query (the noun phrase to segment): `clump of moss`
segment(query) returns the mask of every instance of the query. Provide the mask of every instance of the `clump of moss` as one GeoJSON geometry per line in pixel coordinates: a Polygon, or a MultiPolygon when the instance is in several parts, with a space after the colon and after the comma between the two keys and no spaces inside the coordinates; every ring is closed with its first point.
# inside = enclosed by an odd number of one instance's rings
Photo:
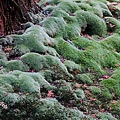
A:
{"type": "Polygon", "coordinates": [[[74,95],[75,99],[78,100],[86,98],[85,97],[84,91],[81,89],[76,89],[73,95],[74,95]]]}
{"type": "Polygon", "coordinates": [[[66,23],[62,18],[54,17],[49,17],[45,19],[40,23],[43,24],[43,28],[44,28],[47,34],[53,37],[57,35],[61,35],[62,33],[63,31],[64,33],[64,28],[66,24],[66,23]]]}
{"type": "Polygon", "coordinates": [[[6,65],[7,72],[8,71],[19,70],[23,71],[27,71],[27,69],[28,71],[27,66],[24,65],[22,61],[18,60],[10,60],[12,61],[8,61],[6,65]]]}
{"type": "MultiPolygon", "coordinates": [[[[120,41],[119,43],[120,38],[119,40],[120,35],[118,33],[114,33],[114,34],[106,38],[102,41],[99,43],[101,44],[107,48],[108,50],[113,51],[120,52],[120,41]]],[[[115,53],[118,58],[119,58],[119,55],[116,53],[115,53]]]]}
{"type": "Polygon", "coordinates": [[[115,96],[120,96],[120,83],[119,79],[120,75],[119,72],[120,70],[118,69],[116,69],[112,74],[110,78],[107,79],[100,82],[100,84],[104,85],[110,92],[112,94],[113,92],[115,96]]]}
{"type": "Polygon", "coordinates": [[[117,114],[118,119],[120,116],[120,115],[116,113],[119,113],[120,109],[120,100],[114,100],[110,102],[109,105],[111,107],[112,111],[113,114],[117,114]]]}
{"type": "Polygon", "coordinates": [[[74,61],[74,62],[79,64],[80,63],[80,59],[81,51],[76,48],[72,43],[71,41],[66,41],[62,38],[59,37],[55,39],[57,42],[55,46],[56,51],[66,59],[73,61],[74,61]]]}
{"type": "Polygon", "coordinates": [[[109,113],[103,113],[99,112],[97,115],[97,117],[101,120],[105,119],[112,120],[118,120],[109,113]]]}
{"type": "Polygon", "coordinates": [[[70,100],[73,95],[73,91],[74,92],[72,87],[71,84],[72,83],[67,82],[64,80],[58,80],[54,82],[57,88],[57,93],[55,94],[59,97],[56,99],[63,100],[64,98],[65,101],[70,100]]]}
{"type": "Polygon", "coordinates": [[[73,73],[75,71],[73,70],[78,70],[78,72],[81,72],[81,66],[80,65],[75,63],[75,62],[69,60],[65,60],[65,62],[64,63],[70,73],[73,73]]]}
{"type": "Polygon", "coordinates": [[[64,76],[73,77],[68,73],[67,69],[63,63],[56,57],[55,57],[48,55],[42,55],[35,53],[28,53],[22,56],[21,57],[21,61],[22,59],[24,63],[29,66],[29,68],[34,70],[35,71],[39,71],[43,69],[47,69],[50,70],[55,71],[57,77],[66,77],[64,76]]]}
{"type": "Polygon", "coordinates": [[[105,80],[104,80],[100,82],[101,84],[105,86],[105,87],[109,89],[110,92],[116,94],[114,95],[120,96],[120,85],[118,81],[114,79],[110,78],[105,80]]]}
{"type": "Polygon", "coordinates": [[[99,16],[100,17],[107,16],[105,15],[109,16],[113,16],[112,15],[107,6],[105,6],[107,5],[99,1],[91,0],[89,1],[83,1],[77,5],[79,5],[79,6],[82,10],[91,12],[99,16]]]}
{"type": "Polygon", "coordinates": [[[26,46],[22,44],[18,45],[17,45],[12,49],[11,56],[13,55],[16,56],[20,56],[26,53],[30,52],[29,48],[26,46]]]}
{"type": "MultiPolygon", "coordinates": [[[[105,74],[107,73],[103,70],[104,67],[108,67],[108,68],[112,67],[115,68],[115,64],[119,63],[119,61],[120,57],[118,53],[114,52],[114,50],[110,50],[114,47],[115,43],[112,47],[112,41],[115,41],[111,37],[107,39],[107,41],[104,40],[104,42],[103,41],[99,42],[94,40],[91,41],[86,38],[84,40],[83,37],[79,37],[81,38],[74,38],[73,41],[65,41],[64,39],[60,38],[56,38],[57,43],[56,44],[55,48],[58,53],[65,59],[67,59],[75,62],[76,63],[81,65],[82,69],[83,72],[88,71],[89,68],[89,72],[96,72],[98,76],[105,74]],[[110,45],[111,43],[111,46],[107,46],[107,42],[108,40],[110,45]],[[102,43],[104,43],[105,41],[105,44],[102,43]]],[[[118,36],[114,36],[118,38],[119,34],[118,36]]],[[[118,48],[119,48],[119,43],[118,46],[117,44],[118,48]]]]}
{"type": "Polygon", "coordinates": [[[97,98],[98,100],[103,101],[107,101],[112,99],[114,97],[112,95],[106,87],[100,87],[90,86],[89,88],[93,96],[97,98]]]}
{"type": "Polygon", "coordinates": [[[67,12],[68,13],[73,13],[79,9],[79,7],[75,2],[69,1],[70,2],[66,1],[64,2],[59,3],[57,7],[60,9],[61,9],[67,12]]]}
{"type": "Polygon", "coordinates": [[[50,70],[43,70],[45,71],[40,71],[41,73],[48,82],[51,82],[55,80],[56,79],[55,76],[55,72],[54,72],[50,70]]]}
{"type": "Polygon", "coordinates": [[[21,35],[10,35],[10,36],[13,40],[14,44],[17,45],[16,47],[14,47],[13,51],[16,52],[16,50],[21,53],[18,54],[21,54],[31,51],[33,52],[44,53],[47,51],[48,51],[47,46],[53,45],[53,41],[54,41],[53,39],[49,37],[43,29],[43,28],[37,25],[35,25],[29,28],[21,35]],[[18,50],[18,45],[20,49],[18,50]]]}
{"type": "Polygon", "coordinates": [[[86,29],[86,31],[87,31],[89,35],[94,35],[92,34],[96,35],[94,34],[101,36],[105,36],[106,34],[107,28],[106,30],[106,25],[104,21],[104,20],[101,19],[101,18],[94,14],[90,12],[86,11],[80,11],[82,10],[78,11],[75,13],[76,19],[77,19],[79,24],[81,28],[85,28],[82,30],[86,29]]]}
{"type": "Polygon", "coordinates": [[[75,77],[76,82],[78,83],[87,84],[91,85],[93,83],[94,77],[92,74],[88,73],[83,73],[85,74],[77,74],[75,77]]]}
{"type": "Polygon", "coordinates": [[[79,110],[66,108],[61,105],[56,99],[48,98],[50,99],[41,99],[39,103],[36,107],[36,109],[35,118],[37,119],[39,119],[37,118],[46,120],[50,119],[54,120],[59,119],[80,119],[84,118],[83,119],[86,117],[87,119],[87,116],[86,116],[81,112],[79,110]]]}
{"type": "Polygon", "coordinates": [[[6,66],[7,58],[5,54],[1,48],[0,51],[0,67],[1,67],[4,66],[2,67],[6,66]]]}

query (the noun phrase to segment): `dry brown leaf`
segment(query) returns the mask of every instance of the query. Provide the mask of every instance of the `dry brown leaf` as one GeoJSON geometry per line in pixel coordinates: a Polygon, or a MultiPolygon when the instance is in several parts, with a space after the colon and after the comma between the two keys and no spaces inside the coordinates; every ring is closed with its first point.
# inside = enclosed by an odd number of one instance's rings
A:
{"type": "Polygon", "coordinates": [[[76,88],[80,88],[83,84],[80,84],[76,83],[75,86],[76,88]]]}

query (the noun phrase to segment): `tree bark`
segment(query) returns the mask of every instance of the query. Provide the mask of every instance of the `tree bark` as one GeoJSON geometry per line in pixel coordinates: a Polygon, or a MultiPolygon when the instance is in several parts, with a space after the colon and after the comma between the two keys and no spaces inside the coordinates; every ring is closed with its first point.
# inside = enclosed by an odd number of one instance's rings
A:
{"type": "Polygon", "coordinates": [[[0,33],[1,35],[5,35],[13,33],[13,32],[19,30],[17,29],[21,29],[21,23],[24,23],[28,21],[27,16],[27,12],[31,11],[31,8],[35,6],[36,3],[35,0],[0,0],[0,33]]]}

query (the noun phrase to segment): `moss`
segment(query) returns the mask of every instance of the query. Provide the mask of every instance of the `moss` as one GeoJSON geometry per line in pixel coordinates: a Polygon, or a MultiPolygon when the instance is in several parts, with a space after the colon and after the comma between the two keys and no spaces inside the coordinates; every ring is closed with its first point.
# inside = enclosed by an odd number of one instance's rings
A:
{"type": "Polygon", "coordinates": [[[28,71],[27,66],[24,65],[22,61],[18,60],[10,60],[12,61],[8,61],[6,65],[7,72],[8,71],[19,70],[23,71],[27,71],[27,69],[28,71]]]}
{"type": "MultiPolygon", "coordinates": [[[[118,53],[120,50],[120,46],[119,39],[120,35],[116,33],[114,33],[114,34],[108,37],[102,41],[101,40],[101,44],[105,46],[106,48],[111,50],[112,51],[116,50],[118,53]]],[[[117,55],[117,57],[118,57],[118,56],[117,55]]]]}
{"type": "MultiPolygon", "coordinates": [[[[120,100],[116,100],[118,101],[114,100],[110,102],[109,105],[112,109],[112,113],[115,114],[116,113],[117,114],[120,110],[120,100]]],[[[120,116],[120,115],[118,115],[118,119],[120,116]]]]}
{"type": "Polygon", "coordinates": [[[66,68],[62,62],[56,57],[55,57],[48,55],[42,55],[35,53],[28,53],[26,54],[22,56],[21,55],[21,60],[23,60],[23,62],[29,66],[29,68],[34,70],[37,71],[44,69],[46,69],[51,70],[56,72],[56,76],[59,77],[61,76],[61,77],[65,76],[72,77],[68,72],[66,68]],[[64,75],[62,76],[60,75],[64,75]]]}
{"type": "Polygon", "coordinates": [[[12,36],[14,44],[17,45],[22,46],[22,49],[24,45],[25,51],[25,52],[29,50],[30,51],[32,51],[40,53],[45,53],[46,51],[46,47],[51,44],[52,47],[53,43],[53,39],[48,36],[43,29],[43,28],[37,25],[35,25],[29,28],[21,35],[10,35],[11,38],[12,36]]]}
{"type": "Polygon", "coordinates": [[[109,92],[116,94],[114,95],[120,96],[120,85],[117,80],[115,80],[111,78],[104,80],[101,82],[99,82],[111,91],[109,92]]]}
{"type": "Polygon", "coordinates": [[[61,18],[63,18],[65,22],[72,25],[72,23],[73,23],[77,24],[77,20],[73,14],[69,14],[63,10],[62,10],[58,8],[58,9],[53,10],[51,14],[49,15],[61,18]]]}
{"type": "Polygon", "coordinates": [[[19,83],[19,81],[14,75],[10,74],[1,74],[0,77],[0,84],[1,84],[5,83],[3,84],[7,83],[11,85],[12,85],[12,86],[15,91],[18,87],[19,88],[20,81],[19,83]]]}
{"type": "Polygon", "coordinates": [[[80,89],[76,89],[74,95],[75,99],[79,100],[80,99],[84,99],[85,97],[84,91],[80,89]]]}
{"type": "Polygon", "coordinates": [[[19,102],[20,100],[20,95],[19,95],[16,93],[7,93],[7,95],[3,97],[2,101],[3,101],[10,106],[13,106],[14,104],[19,102]]]}
{"type": "Polygon", "coordinates": [[[102,41],[99,42],[99,41],[92,40],[92,41],[86,38],[81,37],[77,38],[79,37],[73,38],[70,42],[70,40],[65,41],[64,39],[60,38],[59,37],[54,40],[56,40],[56,44],[55,48],[58,53],[65,59],[67,59],[75,62],[76,63],[81,65],[82,69],[83,72],[88,71],[88,67],[91,73],[92,72],[96,72],[98,76],[106,74],[106,72],[102,69],[105,67],[109,67],[107,68],[113,67],[113,68],[117,67],[115,65],[119,63],[120,58],[119,54],[115,52],[115,48],[119,53],[119,34],[115,34],[107,38],[102,41]],[[113,42],[117,41],[116,42],[116,43],[113,42]]]}
{"type": "Polygon", "coordinates": [[[53,37],[57,35],[62,35],[63,31],[64,33],[64,28],[66,24],[66,23],[62,18],[54,17],[49,17],[45,19],[40,23],[43,24],[43,28],[44,28],[47,34],[53,37]]]}
{"type": "Polygon", "coordinates": [[[51,82],[55,80],[55,72],[54,72],[50,70],[44,70],[46,71],[41,71],[41,75],[42,73],[44,77],[48,82],[51,82]]]}
{"type": "Polygon", "coordinates": [[[56,38],[57,43],[55,47],[56,51],[66,59],[73,61],[76,63],[79,63],[80,60],[78,59],[80,59],[80,55],[81,51],[79,50],[74,46],[70,43],[68,42],[70,41],[65,41],[64,39],[60,38],[56,38]]]}
{"type": "Polygon", "coordinates": [[[80,24],[75,23],[71,24],[72,23],[68,24],[65,26],[65,32],[63,34],[63,38],[66,39],[71,39],[75,37],[80,37],[81,29],[79,25],[80,24]]]}
{"type": "Polygon", "coordinates": [[[74,2],[70,1],[68,1],[70,2],[67,1],[59,3],[57,7],[60,9],[61,9],[67,12],[68,13],[73,13],[79,9],[78,5],[74,2]]]}
{"type": "Polygon", "coordinates": [[[82,74],[77,74],[75,77],[76,82],[78,83],[89,84],[89,85],[93,83],[93,75],[89,73],[86,73],[82,74]]]}
{"type": "MultiPolygon", "coordinates": [[[[25,83],[29,85],[27,81],[28,81],[29,79],[27,79],[27,77],[31,79],[31,81],[29,81],[32,84],[32,83],[35,83],[35,85],[37,85],[38,87],[34,88],[39,91],[38,92],[40,92],[40,89],[43,91],[45,88],[47,90],[55,89],[55,87],[50,85],[50,83],[46,81],[46,79],[44,79],[44,77],[40,73],[29,73],[29,72],[23,72],[19,75],[21,80],[23,78],[23,83],[25,81],[25,83]],[[40,87],[40,89],[36,89],[40,87]],[[23,77],[21,78],[21,76],[23,77]],[[34,80],[34,82],[32,82],[34,80]],[[40,84],[38,85],[38,83],[40,84]],[[26,80],[26,81],[25,80],[26,80]],[[40,86],[39,86],[40,85],[40,86]]],[[[28,90],[29,88],[31,89],[30,87],[28,87],[28,90]]],[[[34,86],[33,87],[34,87],[34,86]]],[[[24,87],[23,87],[24,88],[24,87]]]]}
{"type": "Polygon", "coordinates": [[[54,120],[59,119],[57,120],[64,119],[73,119],[71,118],[76,119],[81,119],[79,118],[83,119],[81,118],[85,119],[83,118],[86,117],[83,113],[78,110],[74,109],[70,109],[66,108],[59,103],[56,99],[50,98],[48,99],[41,99],[39,103],[36,107],[36,111],[35,118],[37,119],[39,119],[37,118],[46,120],[50,119],[54,120]]]}
{"type": "Polygon", "coordinates": [[[89,4],[86,3],[79,3],[79,6],[81,9],[85,11],[88,11],[92,13],[93,13],[99,16],[99,17],[103,17],[103,14],[100,5],[97,3],[93,6],[88,2],[89,4]],[[89,4],[90,4],[90,5],[89,4]]]}
{"type": "Polygon", "coordinates": [[[75,63],[75,62],[69,60],[65,60],[65,62],[64,63],[67,68],[69,72],[73,73],[75,71],[73,70],[78,70],[78,72],[81,72],[81,66],[80,65],[75,63]]]}
{"type": "Polygon", "coordinates": [[[57,91],[56,95],[57,95],[59,100],[63,100],[66,101],[70,100],[73,95],[73,91],[74,93],[72,86],[70,82],[66,82],[65,80],[57,80],[54,82],[56,87],[57,87],[57,89],[56,93],[57,91]]]}
{"type": "Polygon", "coordinates": [[[11,55],[18,56],[20,56],[26,53],[30,52],[29,48],[26,46],[22,44],[18,45],[16,45],[12,50],[12,51],[11,55]]]}
{"type": "Polygon", "coordinates": [[[47,6],[42,9],[44,9],[44,13],[49,14],[55,9],[56,9],[56,6],[48,5],[47,6]]]}
{"type": "Polygon", "coordinates": [[[24,75],[25,74],[21,74],[19,77],[19,79],[21,83],[20,88],[22,92],[26,92],[31,94],[32,93],[38,93],[40,96],[40,87],[39,83],[35,81],[32,77],[24,75]]]}
{"type": "Polygon", "coordinates": [[[89,88],[92,93],[93,94],[99,96],[101,93],[102,92],[101,89],[95,86],[90,86],[89,88]]]}
{"type": "Polygon", "coordinates": [[[106,120],[104,119],[111,120],[118,120],[109,113],[103,113],[99,112],[97,116],[98,116],[100,120],[106,120]]]}
{"type": "Polygon", "coordinates": [[[5,67],[7,62],[7,58],[4,52],[0,49],[0,67],[3,67],[1,66],[5,67]]]}
{"type": "MultiPolygon", "coordinates": [[[[98,99],[99,100],[103,102],[104,101],[107,101],[112,99],[114,97],[112,95],[107,88],[103,87],[99,87],[91,86],[89,88],[93,96],[97,97],[98,99]]],[[[103,103],[103,104],[104,104],[105,103],[103,103]]]]}
{"type": "Polygon", "coordinates": [[[86,11],[80,11],[82,10],[78,11],[75,13],[76,19],[77,19],[80,26],[80,27],[85,28],[82,30],[86,29],[86,31],[87,31],[89,35],[94,35],[92,34],[96,35],[94,34],[101,36],[105,36],[106,35],[106,31],[107,31],[105,22],[99,17],[96,15],[90,12],[86,11]]]}
{"type": "Polygon", "coordinates": [[[92,45],[93,41],[90,40],[84,37],[80,36],[81,37],[74,37],[72,40],[72,41],[77,48],[81,50],[85,50],[87,47],[92,45]]]}
{"type": "Polygon", "coordinates": [[[24,63],[28,65],[30,69],[34,69],[36,71],[43,69],[43,67],[47,67],[46,63],[44,62],[46,61],[44,57],[41,57],[43,56],[36,53],[28,53],[26,54],[22,56],[21,55],[21,60],[23,60],[23,64],[24,63]]]}

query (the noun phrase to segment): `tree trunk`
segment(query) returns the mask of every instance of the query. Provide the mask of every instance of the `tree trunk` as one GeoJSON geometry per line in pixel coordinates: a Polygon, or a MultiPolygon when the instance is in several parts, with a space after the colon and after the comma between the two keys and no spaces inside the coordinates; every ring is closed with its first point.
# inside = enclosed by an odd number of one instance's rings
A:
{"type": "Polygon", "coordinates": [[[0,0],[0,34],[3,35],[9,34],[19,29],[21,29],[21,23],[24,23],[28,21],[27,14],[27,12],[31,11],[31,8],[36,4],[35,0],[0,0]]]}

